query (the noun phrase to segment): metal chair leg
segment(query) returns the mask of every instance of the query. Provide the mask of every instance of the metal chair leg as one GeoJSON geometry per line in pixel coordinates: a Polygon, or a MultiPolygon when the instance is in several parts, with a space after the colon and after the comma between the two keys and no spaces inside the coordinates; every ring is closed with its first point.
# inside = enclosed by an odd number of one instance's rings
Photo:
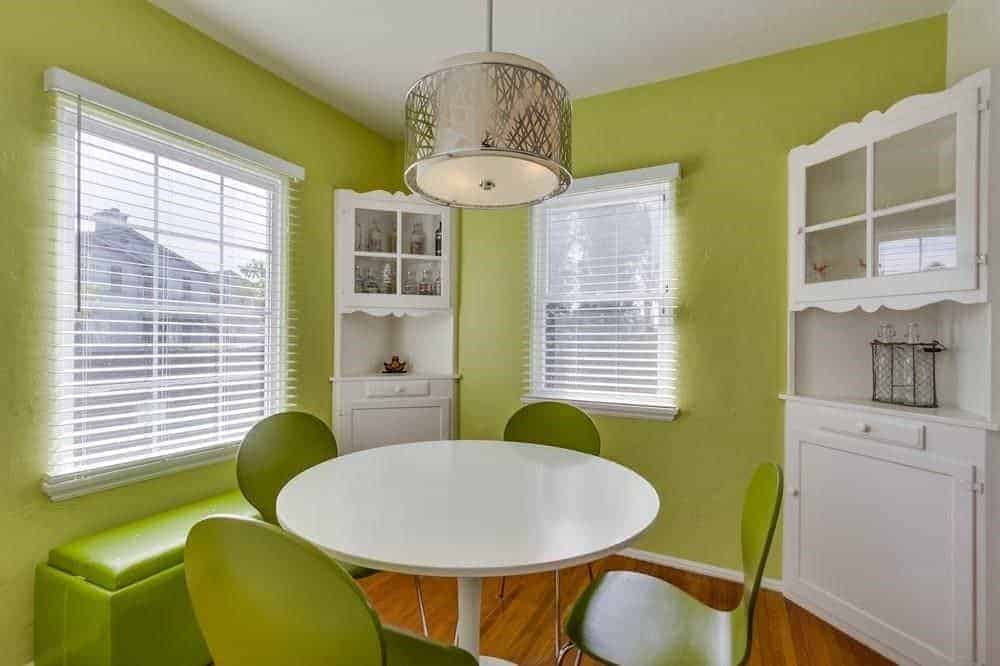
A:
{"type": "Polygon", "coordinates": [[[574,662],[574,666],[580,666],[582,659],[582,651],[578,649],[577,652],[576,658],[574,662]]]}
{"type": "Polygon", "coordinates": [[[504,598],[505,588],[506,576],[501,577],[499,582],[498,599],[502,601],[504,598]]]}
{"type": "Polygon", "coordinates": [[[574,646],[571,641],[569,641],[559,649],[557,656],[556,666],[561,666],[562,662],[565,657],[574,646]]]}
{"type": "Polygon", "coordinates": [[[424,637],[428,637],[429,635],[422,593],[420,577],[415,575],[413,578],[417,597],[419,613],[424,637]]]}
{"type": "Polygon", "coordinates": [[[555,632],[555,657],[557,666],[558,666],[561,658],[561,649],[560,606],[560,584],[559,571],[557,568],[554,573],[554,588],[555,632]]]}

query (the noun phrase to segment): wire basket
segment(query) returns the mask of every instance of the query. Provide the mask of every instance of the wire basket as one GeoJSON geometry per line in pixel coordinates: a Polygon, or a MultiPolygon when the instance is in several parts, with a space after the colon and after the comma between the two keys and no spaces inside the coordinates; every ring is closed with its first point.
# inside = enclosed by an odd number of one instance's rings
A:
{"type": "Polygon", "coordinates": [[[938,408],[936,389],[936,354],[946,350],[937,340],[928,343],[883,342],[875,339],[871,344],[872,350],[873,401],[916,407],[938,408]]]}

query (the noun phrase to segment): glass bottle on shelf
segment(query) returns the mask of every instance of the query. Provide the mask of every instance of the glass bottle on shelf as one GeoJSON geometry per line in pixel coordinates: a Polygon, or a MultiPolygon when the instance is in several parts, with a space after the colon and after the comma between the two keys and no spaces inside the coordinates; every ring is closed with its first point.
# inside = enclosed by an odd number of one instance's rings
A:
{"type": "Polygon", "coordinates": [[[407,271],[405,280],[403,286],[403,294],[417,294],[417,282],[416,277],[413,271],[407,271]]]}
{"type": "Polygon", "coordinates": [[[437,296],[441,295],[441,277],[440,272],[435,275],[433,286],[433,290],[432,295],[437,296]]]}
{"type": "Polygon", "coordinates": [[[418,291],[419,295],[429,295],[432,287],[432,278],[430,266],[425,266],[421,274],[418,291]]]}
{"type": "Polygon", "coordinates": [[[378,284],[375,277],[374,268],[369,267],[366,274],[364,285],[364,293],[379,293],[378,284]]]}
{"type": "Polygon", "coordinates": [[[369,232],[368,251],[377,252],[384,252],[385,235],[380,226],[376,221],[371,226],[369,232]]]}
{"type": "Polygon", "coordinates": [[[423,224],[420,222],[415,222],[410,235],[410,254],[424,254],[426,243],[426,236],[423,229],[423,224]]]}
{"type": "Polygon", "coordinates": [[[905,342],[913,344],[916,344],[920,342],[919,326],[917,322],[912,322],[907,325],[907,328],[905,342]]]}
{"type": "Polygon", "coordinates": [[[443,224],[440,220],[435,233],[435,256],[441,256],[442,250],[442,224],[443,224]]]}
{"type": "Polygon", "coordinates": [[[355,265],[354,276],[354,287],[355,293],[363,293],[365,285],[364,282],[364,276],[361,269],[360,265],[355,265]]]}
{"type": "Polygon", "coordinates": [[[392,266],[390,263],[384,263],[382,271],[382,275],[379,293],[386,294],[392,294],[394,291],[393,285],[392,266]]]}

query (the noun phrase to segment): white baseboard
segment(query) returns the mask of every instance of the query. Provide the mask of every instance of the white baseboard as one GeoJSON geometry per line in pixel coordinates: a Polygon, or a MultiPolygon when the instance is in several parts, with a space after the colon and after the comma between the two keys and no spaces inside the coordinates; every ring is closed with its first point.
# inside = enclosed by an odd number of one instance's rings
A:
{"type": "MultiPolygon", "coordinates": [[[[716,578],[742,583],[744,578],[743,572],[694,561],[633,548],[626,548],[618,554],[639,560],[716,578]]],[[[762,587],[781,593],[784,587],[781,580],[765,577],[762,581],[762,587]]]]}

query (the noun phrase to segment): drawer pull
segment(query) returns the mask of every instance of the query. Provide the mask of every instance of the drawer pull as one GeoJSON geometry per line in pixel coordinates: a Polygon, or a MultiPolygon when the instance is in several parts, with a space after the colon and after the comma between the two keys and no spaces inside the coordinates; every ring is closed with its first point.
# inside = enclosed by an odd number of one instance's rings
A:
{"type": "Polygon", "coordinates": [[[404,388],[398,385],[394,387],[393,391],[398,394],[403,392],[404,388]]]}
{"type": "Polygon", "coordinates": [[[868,433],[871,431],[871,427],[866,423],[857,423],[857,429],[859,433],[868,433]]]}

